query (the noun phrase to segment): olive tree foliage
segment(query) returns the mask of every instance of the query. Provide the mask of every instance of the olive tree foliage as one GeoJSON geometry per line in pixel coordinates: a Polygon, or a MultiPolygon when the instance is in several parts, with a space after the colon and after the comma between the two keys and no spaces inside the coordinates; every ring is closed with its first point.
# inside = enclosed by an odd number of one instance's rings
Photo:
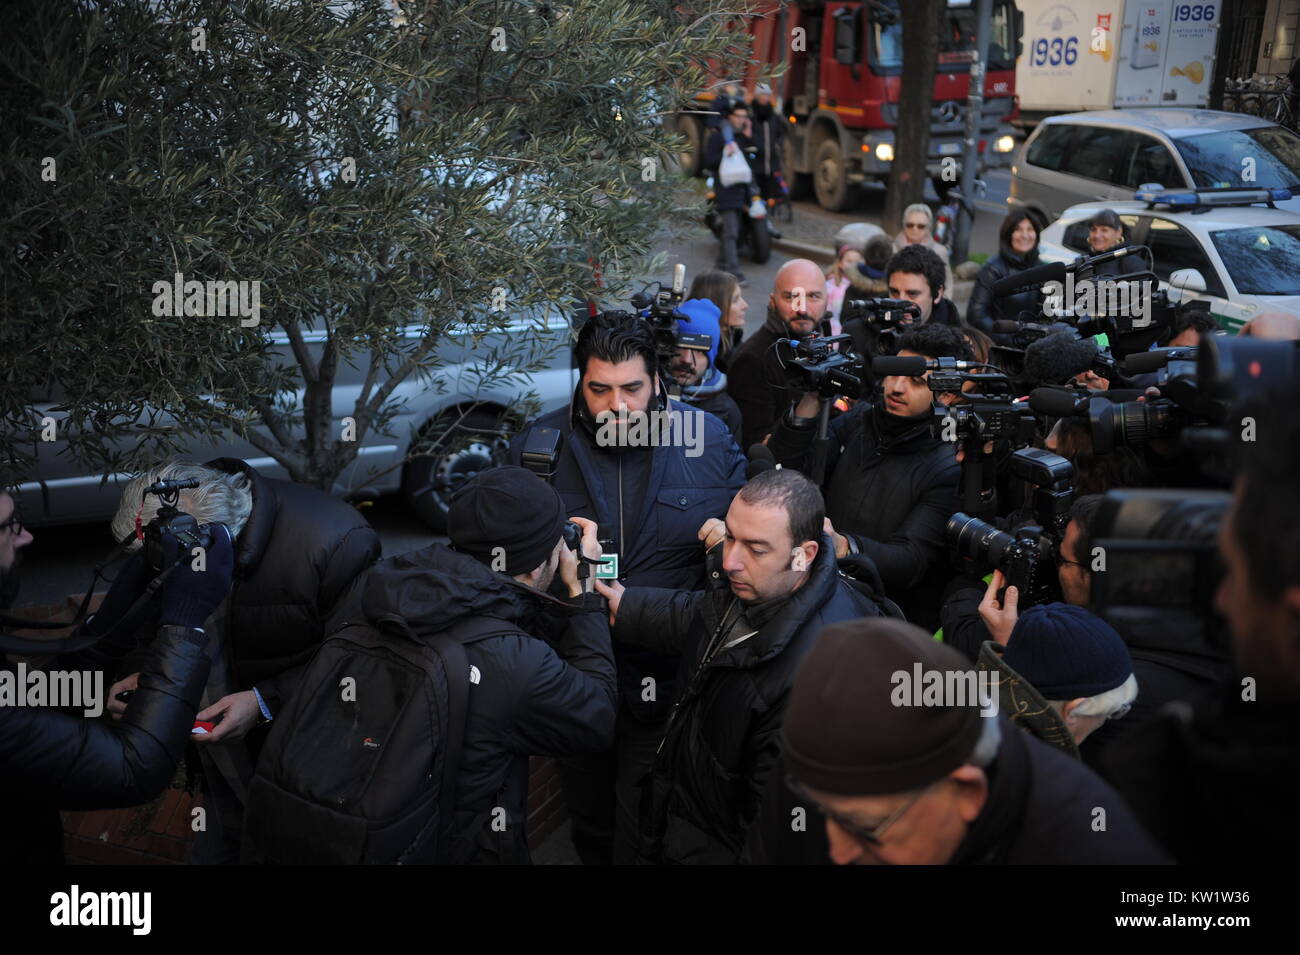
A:
{"type": "Polygon", "coordinates": [[[9,463],[29,467],[42,430],[33,399],[52,399],[70,454],[106,473],[140,466],[198,437],[233,432],[282,464],[294,480],[329,488],[369,433],[387,431],[399,406],[393,389],[412,376],[429,387],[446,386],[439,371],[448,345],[473,345],[481,389],[507,380],[526,392],[526,373],[547,359],[556,337],[541,325],[588,297],[623,298],[667,227],[692,211],[670,165],[681,141],[671,134],[671,112],[706,83],[709,65],[739,64],[744,53],[743,3],[592,0],[545,4],[499,0],[41,0],[10,20],[0,41],[0,105],[5,117],[0,154],[0,241],[3,245],[0,416],[9,463]],[[211,295],[186,293],[178,315],[166,286],[179,272],[184,281],[242,283],[258,292],[259,316],[215,315],[211,295]],[[362,383],[337,407],[334,385],[349,365],[362,383]]]}

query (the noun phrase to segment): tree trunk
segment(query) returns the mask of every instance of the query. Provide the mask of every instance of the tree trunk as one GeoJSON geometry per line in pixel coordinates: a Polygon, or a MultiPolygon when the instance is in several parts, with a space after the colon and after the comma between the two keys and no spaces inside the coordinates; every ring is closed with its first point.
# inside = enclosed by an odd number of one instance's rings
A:
{"type": "Polygon", "coordinates": [[[891,235],[900,229],[903,210],[910,204],[922,201],[927,178],[926,163],[929,147],[931,114],[939,32],[946,7],[945,0],[910,0],[901,4],[902,37],[904,50],[899,101],[898,122],[895,133],[895,154],[889,177],[882,225],[891,235]]]}

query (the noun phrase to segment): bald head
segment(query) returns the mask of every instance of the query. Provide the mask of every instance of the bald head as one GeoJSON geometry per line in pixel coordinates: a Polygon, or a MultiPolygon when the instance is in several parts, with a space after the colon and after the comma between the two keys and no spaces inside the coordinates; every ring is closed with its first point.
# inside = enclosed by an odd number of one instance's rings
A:
{"type": "Polygon", "coordinates": [[[770,301],[771,307],[778,313],[788,329],[791,337],[802,338],[811,334],[825,314],[827,304],[825,277],[820,267],[808,259],[796,259],[785,263],[777,273],[770,301]]]}
{"type": "Polygon", "coordinates": [[[1269,339],[1294,340],[1300,339],[1300,316],[1278,312],[1265,312],[1251,319],[1239,329],[1238,335],[1269,339]]]}

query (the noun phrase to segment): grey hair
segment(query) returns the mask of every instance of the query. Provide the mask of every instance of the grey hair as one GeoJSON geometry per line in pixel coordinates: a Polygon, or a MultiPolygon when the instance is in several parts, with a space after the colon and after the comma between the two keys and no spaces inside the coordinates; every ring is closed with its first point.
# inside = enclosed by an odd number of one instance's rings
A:
{"type": "MultiPolygon", "coordinates": [[[[144,490],[156,481],[198,479],[199,487],[179,491],[178,507],[202,523],[223,523],[229,528],[232,538],[237,537],[248,521],[252,507],[252,484],[245,474],[231,474],[197,464],[173,462],[153,467],[148,471],[133,478],[125,485],[120,503],[110,526],[115,539],[119,541],[135,532],[137,512],[143,527],[154,519],[161,503],[156,495],[144,496],[144,490]]],[[[139,546],[139,541],[133,541],[132,550],[139,546]]]]}
{"type": "Polygon", "coordinates": [[[930,207],[923,203],[913,203],[905,208],[903,215],[904,222],[908,216],[915,212],[921,212],[926,216],[928,224],[933,225],[934,219],[933,213],[930,207]]]}
{"type": "Polygon", "coordinates": [[[996,717],[982,719],[980,736],[975,747],[964,763],[984,768],[988,768],[996,758],[1000,749],[1001,739],[1001,733],[999,721],[996,717]]]}
{"type": "MultiPolygon", "coordinates": [[[[1131,674],[1123,683],[1112,689],[1085,699],[1071,712],[1075,715],[1084,716],[1109,717],[1113,713],[1131,706],[1138,696],[1138,685],[1135,674],[1131,674]]],[[[1063,706],[1066,701],[1048,701],[1063,706]]]]}

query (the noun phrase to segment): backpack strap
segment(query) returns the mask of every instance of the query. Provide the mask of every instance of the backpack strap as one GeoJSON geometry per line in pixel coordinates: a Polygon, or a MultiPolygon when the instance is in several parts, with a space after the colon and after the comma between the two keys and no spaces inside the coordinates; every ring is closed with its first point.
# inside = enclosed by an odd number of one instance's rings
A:
{"type": "MultiPolygon", "coordinates": [[[[468,707],[469,680],[469,665],[464,646],[491,637],[523,632],[519,626],[496,618],[476,616],[460,621],[447,630],[428,639],[429,643],[442,659],[448,676],[448,721],[442,781],[439,794],[440,806],[439,818],[444,829],[451,824],[455,806],[456,782],[462,753],[468,707]]],[[[441,832],[437,842],[442,843],[441,832]]]]}

